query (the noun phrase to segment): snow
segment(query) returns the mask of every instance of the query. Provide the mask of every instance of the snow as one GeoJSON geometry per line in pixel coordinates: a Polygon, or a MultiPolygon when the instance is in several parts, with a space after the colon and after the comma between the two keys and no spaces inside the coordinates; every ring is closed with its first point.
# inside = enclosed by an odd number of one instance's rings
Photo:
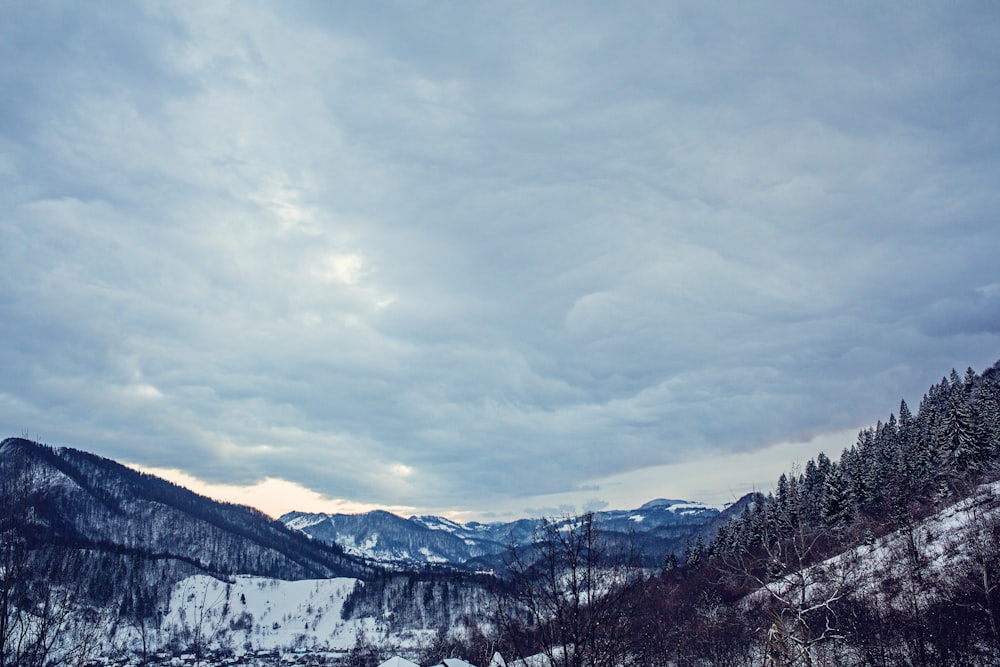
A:
{"type": "Polygon", "coordinates": [[[712,510],[721,511],[730,505],[731,503],[719,505],[712,505],[704,503],[681,500],[655,499],[644,504],[638,508],[640,511],[657,510],[663,510],[672,512],[689,514],[701,511],[712,510]]]}
{"type": "Polygon", "coordinates": [[[327,516],[320,514],[307,514],[298,516],[286,522],[286,525],[291,528],[296,530],[303,531],[312,526],[322,523],[327,520],[327,516]]]}
{"type": "MultiPolygon", "coordinates": [[[[911,566],[905,554],[910,540],[921,557],[922,574],[927,584],[919,595],[921,603],[929,602],[934,580],[945,577],[958,565],[972,558],[972,546],[979,538],[977,532],[983,528],[976,523],[1000,513],[1000,481],[978,487],[974,494],[932,515],[912,528],[912,532],[900,530],[887,534],[870,545],[861,545],[804,570],[803,574],[793,573],[768,585],[771,593],[781,595],[806,581],[806,598],[814,601],[828,595],[850,591],[852,595],[872,595],[885,605],[898,606],[901,602],[898,598],[887,597],[882,584],[889,579],[905,583],[911,566]]],[[[895,595],[905,594],[904,586],[895,595]]],[[[764,588],[753,595],[763,595],[764,588]]]]}
{"type": "Polygon", "coordinates": [[[160,628],[164,635],[198,636],[209,646],[223,645],[261,650],[315,648],[347,650],[354,646],[358,630],[374,632],[374,619],[342,620],[341,615],[344,600],[358,582],[353,578],[341,578],[318,580],[285,581],[252,576],[237,576],[229,583],[204,575],[194,575],[179,582],[172,591],[169,607],[160,628]]]}
{"type": "Polygon", "coordinates": [[[378,667],[419,667],[418,664],[398,656],[393,656],[379,665],[378,667]]]}
{"type": "Polygon", "coordinates": [[[461,531],[465,530],[465,526],[444,517],[432,516],[426,515],[424,516],[415,516],[410,519],[431,530],[437,530],[449,532],[461,531]]]}
{"type": "MultiPolygon", "coordinates": [[[[378,645],[406,651],[421,648],[434,638],[435,630],[414,628],[390,632],[383,618],[366,617],[344,620],[342,614],[344,602],[357,585],[364,585],[355,578],[343,578],[290,581],[243,575],[224,581],[205,575],[194,575],[181,580],[171,591],[168,607],[162,610],[162,620],[159,626],[147,632],[146,641],[155,649],[164,648],[171,639],[179,640],[183,646],[201,645],[209,651],[230,647],[237,655],[274,651],[285,654],[301,651],[323,652],[341,655],[355,647],[358,637],[362,635],[378,645]]],[[[137,648],[141,639],[136,628],[129,628],[116,639],[137,648]]]]}
{"type": "MultiPolygon", "coordinates": [[[[549,667],[553,662],[547,654],[543,653],[539,653],[534,655],[508,663],[508,667],[549,667]]],[[[558,646],[551,649],[552,657],[557,664],[562,660],[565,650],[563,646],[558,646]]]]}
{"type": "MultiPolygon", "coordinates": [[[[977,538],[975,521],[979,518],[1000,512],[996,504],[1000,491],[1000,481],[978,487],[973,495],[954,504],[929,517],[914,528],[914,540],[925,560],[927,571],[931,574],[939,575],[947,572],[951,566],[970,557],[969,547],[977,538]]],[[[843,559],[860,554],[864,569],[870,569],[879,564],[893,572],[900,571],[907,565],[898,557],[908,534],[901,530],[887,535],[871,546],[862,546],[837,557],[843,559]]]]}
{"type": "MultiPolygon", "coordinates": [[[[359,582],[351,578],[287,581],[251,576],[238,576],[227,582],[204,575],[194,575],[179,582],[172,591],[168,608],[159,627],[152,632],[152,644],[163,644],[176,637],[189,644],[199,642],[208,649],[231,648],[238,654],[262,651],[321,651],[342,653],[354,648],[359,634],[400,649],[420,647],[427,638],[419,631],[388,633],[380,620],[370,617],[343,621],[341,613],[345,599],[359,582]]],[[[133,636],[130,641],[137,644],[139,637],[133,636]]]]}
{"type": "Polygon", "coordinates": [[[446,658],[440,663],[442,667],[475,667],[474,665],[461,659],[455,658],[446,658]]]}
{"type": "Polygon", "coordinates": [[[698,511],[702,511],[710,509],[718,509],[717,507],[708,505],[702,503],[687,502],[683,503],[678,503],[671,505],[666,509],[676,513],[693,513],[698,511]]]}

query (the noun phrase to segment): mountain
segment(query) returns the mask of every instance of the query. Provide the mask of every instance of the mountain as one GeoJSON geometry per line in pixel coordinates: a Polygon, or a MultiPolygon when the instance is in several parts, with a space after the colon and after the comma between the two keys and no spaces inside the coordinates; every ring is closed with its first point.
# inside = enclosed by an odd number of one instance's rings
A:
{"type": "MultiPolygon", "coordinates": [[[[493,569],[500,565],[510,546],[528,547],[536,540],[541,519],[521,519],[513,522],[461,523],[439,516],[413,516],[405,518],[380,510],[359,514],[333,514],[293,512],[284,515],[278,519],[291,529],[299,530],[319,542],[340,547],[347,553],[397,569],[427,566],[446,566],[470,569],[493,569]]],[[[683,551],[686,542],[716,524],[723,512],[716,507],[684,500],[655,499],[634,510],[613,510],[593,513],[595,525],[607,541],[620,544],[629,543],[637,548],[643,560],[651,564],[661,563],[665,554],[683,551]]]]}
{"type": "Polygon", "coordinates": [[[88,554],[93,560],[106,556],[117,561],[124,557],[177,565],[183,571],[198,571],[212,575],[247,574],[286,579],[298,579],[343,576],[366,577],[374,570],[339,549],[310,540],[256,510],[244,506],[217,502],[158,478],[131,469],[111,460],[72,448],[53,448],[20,438],[9,438],[0,443],[0,470],[4,479],[3,507],[24,507],[23,528],[34,544],[59,544],[88,554]]]}
{"type": "Polygon", "coordinates": [[[362,514],[310,514],[295,512],[284,515],[280,520],[289,528],[299,530],[319,542],[337,546],[348,553],[375,561],[402,564],[440,564],[463,563],[474,558],[501,551],[503,546],[488,539],[465,537],[466,533],[458,525],[455,530],[443,523],[425,522],[415,517],[405,519],[385,511],[377,510],[362,514]]]}

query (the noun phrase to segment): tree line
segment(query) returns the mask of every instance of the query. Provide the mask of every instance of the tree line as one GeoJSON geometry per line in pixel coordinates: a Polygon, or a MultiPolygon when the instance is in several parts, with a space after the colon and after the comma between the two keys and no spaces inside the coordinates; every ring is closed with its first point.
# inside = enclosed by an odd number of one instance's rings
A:
{"type": "Polygon", "coordinates": [[[1000,457],[1000,362],[978,376],[970,367],[962,378],[955,370],[926,392],[915,416],[903,400],[898,415],[890,414],[887,420],[860,432],[854,445],[843,450],[837,462],[822,454],[808,461],[802,470],[781,474],[773,491],[746,509],[741,518],[722,527],[708,548],[709,555],[718,557],[749,551],[764,544],[766,540],[788,535],[798,524],[827,531],[830,536],[841,536],[841,543],[875,535],[926,515],[942,503],[965,494],[995,468],[1000,457]]]}

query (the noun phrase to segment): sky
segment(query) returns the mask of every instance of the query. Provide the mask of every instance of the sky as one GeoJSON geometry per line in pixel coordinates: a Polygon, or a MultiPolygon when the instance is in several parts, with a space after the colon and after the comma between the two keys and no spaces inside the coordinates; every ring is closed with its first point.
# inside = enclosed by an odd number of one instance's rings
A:
{"type": "Polygon", "coordinates": [[[910,403],[952,369],[981,371],[1000,359],[1000,7],[992,2],[855,3],[741,2],[125,2],[0,2],[0,433],[91,451],[278,514],[288,510],[360,511],[375,507],[477,520],[640,504],[657,496],[723,503],[768,485],[795,462],[851,445],[858,430],[910,403]]]}

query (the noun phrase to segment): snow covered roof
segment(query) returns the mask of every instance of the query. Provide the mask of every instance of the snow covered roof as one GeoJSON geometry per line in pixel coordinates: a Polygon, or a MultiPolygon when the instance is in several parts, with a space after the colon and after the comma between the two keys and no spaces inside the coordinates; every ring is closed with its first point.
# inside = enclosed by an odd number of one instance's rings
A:
{"type": "Polygon", "coordinates": [[[382,663],[377,667],[420,667],[417,664],[399,656],[393,656],[382,663]]]}
{"type": "Polygon", "coordinates": [[[456,658],[447,658],[443,660],[439,667],[476,667],[470,663],[460,659],[456,658]]]}

